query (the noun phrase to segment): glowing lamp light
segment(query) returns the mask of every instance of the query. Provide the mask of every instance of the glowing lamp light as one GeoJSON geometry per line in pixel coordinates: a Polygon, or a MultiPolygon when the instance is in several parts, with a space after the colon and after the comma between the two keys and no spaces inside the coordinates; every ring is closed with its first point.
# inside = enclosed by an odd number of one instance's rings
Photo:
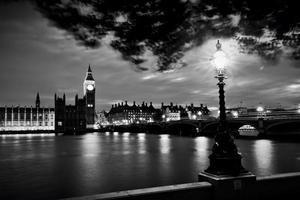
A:
{"type": "Polygon", "coordinates": [[[224,70],[228,63],[228,60],[225,53],[221,50],[218,50],[214,55],[213,61],[218,71],[219,70],[224,70]]]}
{"type": "Polygon", "coordinates": [[[228,64],[228,60],[226,55],[224,51],[222,51],[221,46],[218,39],[218,41],[216,46],[217,48],[217,50],[213,56],[213,63],[216,68],[216,69],[219,75],[220,74],[224,74],[225,68],[228,64]]]}
{"type": "Polygon", "coordinates": [[[265,109],[261,106],[258,106],[256,110],[258,111],[256,112],[263,112],[264,110],[265,109]]]}
{"type": "Polygon", "coordinates": [[[238,112],[237,111],[233,111],[232,114],[234,118],[238,118],[238,112]]]}

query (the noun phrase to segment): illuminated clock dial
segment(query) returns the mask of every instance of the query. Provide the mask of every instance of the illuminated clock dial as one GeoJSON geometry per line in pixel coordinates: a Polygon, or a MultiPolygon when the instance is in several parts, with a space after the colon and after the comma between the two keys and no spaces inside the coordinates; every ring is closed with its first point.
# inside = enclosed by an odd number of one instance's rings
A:
{"type": "Polygon", "coordinates": [[[87,84],[87,89],[90,90],[90,91],[94,89],[94,86],[90,84],[88,86],[87,84]]]}

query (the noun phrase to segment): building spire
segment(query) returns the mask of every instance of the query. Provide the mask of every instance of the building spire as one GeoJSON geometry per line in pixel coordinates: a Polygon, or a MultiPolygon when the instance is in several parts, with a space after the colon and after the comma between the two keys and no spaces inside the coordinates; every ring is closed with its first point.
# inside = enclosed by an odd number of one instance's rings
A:
{"type": "Polygon", "coordinates": [[[39,93],[38,91],[36,98],[36,103],[35,101],[36,105],[36,108],[40,108],[40,100],[39,93]]]}
{"type": "Polygon", "coordinates": [[[90,64],[89,65],[85,80],[90,80],[94,81],[94,79],[92,75],[92,72],[90,64]]]}

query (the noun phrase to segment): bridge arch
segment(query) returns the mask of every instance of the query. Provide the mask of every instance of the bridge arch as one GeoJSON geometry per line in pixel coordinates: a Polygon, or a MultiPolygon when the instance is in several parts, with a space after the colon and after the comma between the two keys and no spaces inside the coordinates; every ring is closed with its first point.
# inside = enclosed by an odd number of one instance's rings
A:
{"type": "MultiPolygon", "coordinates": [[[[251,127],[253,131],[253,135],[256,136],[257,136],[259,131],[258,132],[257,124],[244,121],[238,121],[228,120],[227,123],[227,128],[230,133],[234,136],[244,135],[243,131],[246,129],[251,127]],[[241,129],[239,128],[244,127],[241,129]],[[254,131],[255,130],[257,131],[254,131]]],[[[203,126],[202,131],[207,134],[215,134],[218,129],[219,122],[217,121],[213,121],[215,122],[211,122],[203,126]]]]}
{"type": "Polygon", "coordinates": [[[299,119],[297,120],[285,120],[279,121],[275,123],[268,125],[265,129],[267,134],[274,134],[279,133],[283,134],[287,132],[291,132],[298,133],[300,136],[300,121],[299,119]]]}
{"type": "Polygon", "coordinates": [[[166,128],[167,128],[168,133],[173,135],[190,136],[194,136],[198,135],[199,131],[199,130],[198,126],[192,123],[171,123],[169,124],[168,124],[166,128]]]}
{"type": "Polygon", "coordinates": [[[202,132],[206,135],[214,135],[216,132],[218,128],[219,122],[217,121],[214,121],[210,122],[202,126],[202,132]]]}
{"type": "Polygon", "coordinates": [[[164,129],[164,128],[163,126],[159,124],[154,123],[152,124],[147,124],[147,132],[154,134],[159,134],[163,133],[164,129]]]}

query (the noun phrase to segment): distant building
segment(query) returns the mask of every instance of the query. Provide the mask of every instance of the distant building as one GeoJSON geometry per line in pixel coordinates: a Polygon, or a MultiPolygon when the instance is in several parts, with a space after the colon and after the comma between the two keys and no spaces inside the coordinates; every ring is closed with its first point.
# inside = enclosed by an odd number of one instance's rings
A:
{"type": "Polygon", "coordinates": [[[265,118],[270,119],[299,119],[300,117],[300,110],[296,108],[294,109],[274,108],[276,109],[267,109],[265,112],[265,118]]]}
{"type": "Polygon", "coordinates": [[[190,119],[197,120],[206,119],[209,115],[210,111],[208,110],[207,106],[203,106],[203,104],[200,104],[200,106],[194,106],[194,104],[192,103],[188,106],[187,104],[184,108],[180,105],[173,105],[172,101],[170,104],[171,105],[164,105],[164,103],[161,104],[161,108],[162,116],[163,121],[174,121],[184,119],[190,119]]]}
{"type": "Polygon", "coordinates": [[[181,106],[175,105],[175,107],[171,101],[170,105],[164,105],[164,103],[161,103],[161,109],[162,117],[162,121],[174,121],[179,120],[181,119],[181,115],[185,112],[184,108],[181,106]]]}
{"type": "Polygon", "coordinates": [[[37,93],[35,104],[35,107],[31,107],[23,106],[25,107],[18,106],[4,107],[0,107],[0,131],[50,131],[54,130],[55,123],[55,117],[54,108],[48,108],[40,107],[40,100],[39,93],[37,93]]]}
{"type": "Polygon", "coordinates": [[[134,101],[132,106],[128,105],[127,101],[113,105],[112,106],[108,114],[108,119],[109,123],[118,125],[122,124],[139,123],[153,122],[157,111],[153,106],[151,101],[149,105],[146,104],[148,103],[143,102],[142,105],[137,105],[134,101]]]}
{"type": "Polygon", "coordinates": [[[66,98],[64,93],[63,98],[58,97],[55,93],[55,114],[56,118],[55,123],[55,131],[58,132],[82,132],[86,130],[86,109],[85,99],[79,99],[77,94],[75,97],[75,105],[66,105],[66,98]]]}
{"type": "Polygon", "coordinates": [[[127,101],[112,105],[112,107],[108,113],[108,123],[118,125],[125,124],[138,123],[157,122],[161,122],[174,121],[184,119],[198,119],[196,120],[206,119],[209,115],[209,111],[207,107],[202,105],[202,104],[198,107],[196,107],[192,104],[189,106],[182,107],[181,105],[174,105],[171,101],[170,105],[166,105],[165,106],[163,102],[160,109],[155,109],[150,101],[149,107],[144,101],[141,105],[136,105],[135,101],[132,105],[128,105],[127,101]]]}
{"type": "Polygon", "coordinates": [[[96,116],[95,109],[95,94],[96,90],[95,86],[95,82],[93,78],[92,73],[90,66],[89,67],[85,79],[83,83],[83,92],[84,94],[83,98],[78,98],[78,95],[75,96],[75,105],[66,105],[66,98],[64,93],[62,98],[58,97],[55,93],[55,114],[56,118],[55,123],[55,132],[79,132],[84,131],[87,129],[93,129],[95,125],[95,120],[96,116]]]}
{"type": "Polygon", "coordinates": [[[194,106],[194,105],[192,102],[188,107],[187,105],[185,109],[188,114],[188,118],[190,119],[199,120],[203,120],[208,118],[210,113],[209,108],[208,110],[207,106],[203,106],[203,104],[200,104],[200,106],[194,106]]]}
{"type": "Polygon", "coordinates": [[[92,71],[89,65],[88,70],[85,79],[83,83],[83,90],[84,96],[83,98],[85,102],[85,108],[86,120],[86,124],[87,128],[94,128],[96,114],[95,111],[95,96],[96,92],[95,81],[92,75],[92,71]]]}
{"type": "Polygon", "coordinates": [[[260,109],[256,108],[237,107],[239,108],[233,108],[227,109],[227,115],[229,118],[250,119],[256,119],[260,118],[269,119],[299,119],[300,117],[300,109],[298,108],[291,109],[277,108],[267,108],[261,107],[260,109]]]}
{"type": "MultiPolygon", "coordinates": [[[[227,108],[226,111],[226,117],[229,119],[233,119],[245,116],[249,115],[248,114],[248,110],[246,107],[235,107],[233,108],[227,108]]],[[[255,112],[255,116],[257,116],[257,111],[252,109],[250,110],[249,111],[250,112],[256,111],[255,112]]],[[[253,114],[252,112],[251,115],[253,114]]]]}
{"type": "Polygon", "coordinates": [[[97,121],[96,123],[100,126],[105,126],[109,125],[108,118],[108,112],[107,112],[104,110],[101,111],[96,113],[97,117],[97,121]]]}

